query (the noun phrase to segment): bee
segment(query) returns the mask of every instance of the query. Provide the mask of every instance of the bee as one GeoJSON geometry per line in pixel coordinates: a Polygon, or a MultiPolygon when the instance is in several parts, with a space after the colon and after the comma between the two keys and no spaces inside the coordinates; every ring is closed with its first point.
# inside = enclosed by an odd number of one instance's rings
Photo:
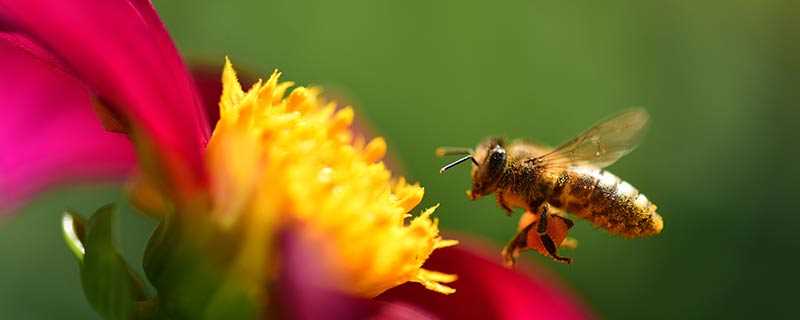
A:
{"type": "Polygon", "coordinates": [[[572,259],[558,255],[557,248],[574,245],[574,241],[565,236],[574,223],[562,212],[568,212],[614,234],[632,238],[659,234],[663,227],[663,219],[656,211],[656,206],[635,188],[603,168],[611,165],[637,147],[647,129],[649,114],[641,109],[632,109],[621,113],[597,124],[571,140],[553,149],[520,140],[505,143],[501,138],[488,138],[474,149],[445,147],[437,148],[437,155],[464,155],[441,168],[441,173],[461,163],[469,161],[473,163],[471,174],[472,182],[471,190],[466,191],[468,198],[472,200],[494,193],[499,206],[510,215],[515,207],[525,209],[525,215],[520,222],[520,230],[505,247],[502,254],[507,264],[512,266],[521,249],[532,248],[560,262],[571,263],[572,259]]]}

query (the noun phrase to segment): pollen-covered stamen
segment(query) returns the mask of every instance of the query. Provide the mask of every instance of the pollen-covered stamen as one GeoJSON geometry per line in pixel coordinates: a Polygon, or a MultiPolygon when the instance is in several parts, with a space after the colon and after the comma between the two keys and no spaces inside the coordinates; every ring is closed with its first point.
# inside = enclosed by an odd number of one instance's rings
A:
{"type": "Polygon", "coordinates": [[[364,155],[364,160],[367,162],[375,162],[381,160],[385,155],[387,147],[384,138],[378,137],[370,141],[366,146],[363,151],[364,155]]]}
{"type": "MultiPolygon", "coordinates": [[[[300,236],[321,245],[320,264],[326,266],[344,291],[361,296],[372,297],[390,288],[409,281],[422,283],[426,288],[443,293],[453,293],[453,289],[442,284],[455,280],[455,276],[422,269],[422,264],[435,249],[457,244],[451,240],[442,240],[438,233],[437,221],[431,217],[435,206],[414,218],[410,213],[421,201],[425,189],[416,184],[408,184],[404,178],[393,178],[381,161],[386,153],[386,142],[380,137],[366,143],[362,137],[354,135],[350,127],[355,116],[351,107],[338,108],[332,103],[323,103],[317,88],[296,88],[283,97],[291,84],[277,81],[281,73],[276,72],[265,82],[258,81],[248,92],[242,92],[230,63],[226,63],[223,78],[223,96],[220,103],[221,117],[210,142],[207,153],[215,210],[226,225],[245,219],[244,225],[275,229],[290,223],[299,226],[300,236]]],[[[258,256],[259,245],[245,246],[249,254],[258,256]]],[[[259,230],[255,227],[246,229],[248,233],[272,234],[271,230],[259,230]]],[[[252,259],[242,259],[241,264],[252,264],[252,259]]],[[[260,239],[264,236],[248,237],[244,239],[260,239]]]]}
{"type": "Polygon", "coordinates": [[[450,274],[446,274],[438,272],[428,270],[421,268],[417,273],[416,277],[411,281],[417,282],[423,285],[428,289],[446,294],[450,294],[455,292],[455,289],[444,285],[441,283],[449,283],[455,281],[457,278],[457,276],[450,274]]]}

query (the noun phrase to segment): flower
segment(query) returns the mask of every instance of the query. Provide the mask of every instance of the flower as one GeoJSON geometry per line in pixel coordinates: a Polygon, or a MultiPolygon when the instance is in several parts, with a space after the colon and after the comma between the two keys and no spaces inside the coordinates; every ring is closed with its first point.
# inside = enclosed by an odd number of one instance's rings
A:
{"type": "Polygon", "coordinates": [[[9,214],[24,200],[51,185],[76,180],[102,180],[126,176],[130,172],[135,161],[134,150],[124,135],[105,131],[92,109],[90,94],[78,80],[60,66],[52,55],[28,37],[18,33],[0,32],[0,60],[4,68],[0,75],[0,96],[3,100],[0,121],[0,214],[9,214]]]}
{"type": "MultiPolygon", "coordinates": [[[[205,172],[202,163],[202,151],[209,135],[205,113],[189,76],[154,9],[148,1],[69,1],[0,1],[0,22],[4,66],[16,66],[5,57],[14,57],[32,68],[24,67],[27,73],[3,72],[3,82],[14,86],[5,86],[3,97],[20,104],[2,104],[13,116],[3,117],[2,129],[4,138],[0,163],[0,199],[6,208],[51,184],[79,179],[117,177],[129,173],[132,163],[132,146],[120,141],[125,137],[101,131],[92,117],[90,97],[112,113],[124,118],[134,135],[146,135],[148,140],[157,142],[148,156],[160,157],[157,162],[165,166],[171,183],[181,187],[172,189],[191,193],[203,185],[205,172]],[[48,126],[48,130],[38,130],[42,125],[42,117],[64,114],[64,124],[48,126]],[[76,144],[62,137],[99,137],[95,143],[76,144]],[[42,157],[42,153],[56,151],[59,156],[42,157]],[[42,132],[33,139],[29,132],[42,132]],[[62,104],[61,97],[68,97],[62,104]]],[[[144,153],[139,152],[140,164],[155,160],[143,158],[144,153]]]]}
{"type": "Polygon", "coordinates": [[[430,208],[406,224],[408,214],[422,199],[423,190],[419,185],[409,184],[402,177],[392,181],[391,174],[380,161],[386,152],[386,144],[383,138],[375,138],[364,144],[364,137],[355,137],[350,128],[354,115],[353,108],[347,107],[337,110],[335,104],[321,101],[318,89],[299,87],[284,96],[292,82],[278,82],[280,75],[277,71],[264,83],[258,82],[246,92],[242,91],[231,64],[227,60],[223,76],[223,91],[220,103],[220,119],[214,131],[206,153],[215,215],[227,224],[233,224],[237,218],[247,219],[261,237],[266,232],[257,226],[268,225],[267,229],[275,229],[276,225],[299,224],[298,233],[313,242],[324,244],[328,258],[320,261],[331,263],[328,267],[343,282],[339,287],[344,291],[357,296],[372,297],[390,288],[409,281],[418,282],[432,290],[443,293],[453,293],[452,289],[440,283],[455,281],[455,276],[422,269],[421,265],[434,250],[456,244],[438,236],[437,221],[431,218],[434,208],[430,208]]]}
{"type": "Polygon", "coordinates": [[[533,268],[524,261],[517,264],[517,271],[512,271],[497,263],[497,250],[471,240],[466,243],[436,251],[424,265],[428,268],[450,272],[458,272],[459,279],[451,284],[457,291],[450,295],[444,295],[428,290],[420,289],[416,284],[407,284],[392,288],[371,300],[355,299],[332,294],[313,284],[325,281],[317,278],[307,281],[308,274],[320,274],[313,271],[315,259],[302,248],[289,248],[286,263],[291,271],[284,274],[283,282],[289,286],[279,293],[291,309],[287,313],[291,318],[306,319],[359,319],[521,319],[588,319],[592,317],[585,307],[555,281],[553,276],[533,268]]]}
{"type": "Polygon", "coordinates": [[[378,300],[398,304],[410,305],[443,319],[585,319],[591,317],[584,306],[579,303],[554,281],[552,276],[524,264],[518,266],[518,272],[512,272],[497,263],[497,251],[470,241],[468,246],[458,246],[438,251],[425,266],[447,271],[458,269],[459,280],[452,285],[457,289],[455,294],[448,296],[442,296],[419,290],[407,285],[401,286],[377,297],[378,300]]]}
{"type": "Polygon", "coordinates": [[[75,1],[65,2],[49,0],[14,1],[0,0],[0,98],[4,116],[0,120],[0,210],[8,212],[36,193],[55,184],[100,179],[128,179],[137,206],[162,222],[151,239],[144,260],[146,275],[158,296],[118,291],[142,287],[123,281],[136,281],[110,242],[107,212],[86,225],[71,214],[64,229],[75,228],[68,240],[81,242],[75,255],[88,255],[79,262],[85,276],[82,280],[90,303],[100,312],[139,312],[129,306],[148,306],[173,318],[222,317],[252,317],[275,309],[298,310],[324,306],[323,312],[346,306],[380,315],[399,313],[444,317],[490,304],[485,314],[501,319],[524,315],[523,301],[542,301],[569,318],[586,316],[569,296],[532,276],[525,276],[503,268],[465,248],[438,249],[455,243],[441,239],[430,208],[409,221],[406,216],[420,201],[423,188],[392,176],[380,161],[387,149],[383,139],[360,140],[347,128],[355,115],[349,107],[337,110],[322,101],[316,88],[297,88],[284,98],[288,83],[279,83],[277,74],[246,92],[240,89],[230,66],[226,69],[220,119],[212,137],[199,92],[151,4],[144,0],[75,1]],[[330,295],[303,295],[288,300],[290,284],[327,291],[330,295]],[[284,234],[301,239],[300,249],[287,249],[278,241],[284,234]],[[87,257],[106,252],[115,264],[103,265],[101,259],[87,257]],[[103,282],[99,275],[123,275],[114,282],[103,282]],[[304,259],[292,259],[297,251],[305,252],[304,259]],[[407,286],[403,282],[419,282],[426,286],[407,286]],[[290,275],[297,281],[282,281],[290,275]]]}

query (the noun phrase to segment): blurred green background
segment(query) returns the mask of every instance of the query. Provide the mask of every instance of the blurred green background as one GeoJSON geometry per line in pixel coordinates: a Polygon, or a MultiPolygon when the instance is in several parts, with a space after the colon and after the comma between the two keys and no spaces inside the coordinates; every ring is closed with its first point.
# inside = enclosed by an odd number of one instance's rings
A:
{"type": "MultiPolygon", "coordinates": [[[[487,135],[530,138],[553,145],[573,136],[600,119],[631,106],[642,106],[651,112],[652,127],[641,148],[610,168],[654,200],[666,222],[663,235],[648,239],[629,240],[608,235],[580,221],[572,234],[581,242],[577,250],[562,252],[575,259],[574,265],[559,265],[530,252],[525,258],[555,272],[602,317],[612,319],[789,318],[796,298],[800,217],[794,203],[800,169],[796,163],[800,64],[800,5],[795,1],[499,1],[495,2],[439,1],[202,1],[156,1],[162,17],[184,56],[221,65],[224,54],[230,56],[238,67],[265,74],[275,68],[283,70],[285,79],[325,86],[332,95],[354,104],[379,134],[386,136],[389,146],[410,177],[426,186],[425,205],[440,203],[441,227],[487,239],[499,247],[512,236],[517,220],[506,217],[491,198],[472,203],[463,196],[470,183],[466,167],[457,168],[443,176],[436,171],[446,160],[434,158],[433,151],[439,145],[471,146],[487,135]]],[[[121,202],[122,245],[130,260],[139,263],[144,242],[154,223],[134,213],[114,186],[64,189],[44,195],[25,209],[23,214],[0,225],[0,319],[96,318],[82,296],[77,269],[59,234],[59,213],[65,206],[87,212],[109,201],[121,202]]]]}

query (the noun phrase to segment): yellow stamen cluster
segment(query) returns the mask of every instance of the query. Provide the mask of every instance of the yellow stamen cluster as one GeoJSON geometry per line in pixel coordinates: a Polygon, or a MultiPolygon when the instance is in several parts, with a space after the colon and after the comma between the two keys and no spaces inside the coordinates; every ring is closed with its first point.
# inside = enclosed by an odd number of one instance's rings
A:
{"type": "MultiPolygon", "coordinates": [[[[230,62],[226,61],[223,77],[223,92],[220,104],[220,118],[208,147],[207,154],[216,216],[224,223],[233,224],[244,216],[253,225],[268,226],[273,230],[285,225],[299,226],[301,237],[321,245],[320,263],[337,278],[340,289],[358,296],[373,297],[388,289],[409,281],[421,283],[428,289],[443,293],[451,293],[455,290],[442,284],[455,280],[455,276],[427,270],[420,268],[433,250],[456,244],[451,240],[443,240],[438,233],[437,220],[430,217],[435,207],[426,210],[413,219],[409,213],[422,200],[423,190],[419,185],[407,183],[404,178],[394,178],[381,161],[386,151],[386,143],[381,137],[365,142],[363,137],[355,136],[350,128],[354,115],[351,107],[337,109],[335,104],[321,102],[319,89],[299,87],[285,94],[292,83],[278,81],[280,74],[276,72],[265,82],[258,81],[246,93],[242,90],[230,62]]],[[[253,234],[250,240],[264,240],[253,234]]]]}

